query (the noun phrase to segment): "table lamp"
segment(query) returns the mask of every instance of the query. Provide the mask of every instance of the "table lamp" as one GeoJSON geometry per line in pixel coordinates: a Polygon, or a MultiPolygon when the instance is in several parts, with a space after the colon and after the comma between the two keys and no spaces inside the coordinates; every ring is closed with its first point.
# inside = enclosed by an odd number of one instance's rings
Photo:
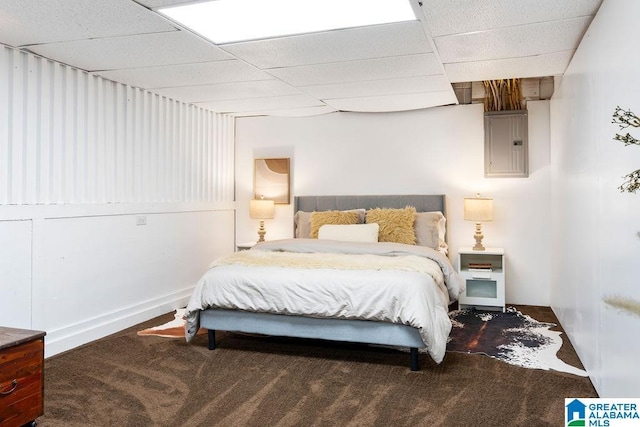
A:
{"type": "Polygon", "coordinates": [[[464,220],[473,221],[476,223],[476,228],[474,236],[476,242],[472,250],[481,251],[486,250],[482,243],[483,236],[482,231],[482,222],[493,221],[493,199],[481,197],[479,193],[474,197],[464,198],[464,220]]]}
{"type": "Polygon", "coordinates": [[[266,233],[264,226],[264,220],[274,218],[274,201],[262,198],[260,199],[255,199],[250,201],[250,218],[260,220],[260,224],[258,232],[259,237],[258,242],[262,242],[265,241],[264,237],[266,233]]]}

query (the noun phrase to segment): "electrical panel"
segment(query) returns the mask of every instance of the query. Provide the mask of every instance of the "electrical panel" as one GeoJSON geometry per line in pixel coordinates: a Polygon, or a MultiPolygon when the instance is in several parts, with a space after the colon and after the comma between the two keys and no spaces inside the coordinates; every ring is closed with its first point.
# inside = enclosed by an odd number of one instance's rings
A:
{"type": "Polygon", "coordinates": [[[528,115],[526,110],[514,110],[510,111],[484,112],[485,134],[485,177],[528,177],[528,115]]]}

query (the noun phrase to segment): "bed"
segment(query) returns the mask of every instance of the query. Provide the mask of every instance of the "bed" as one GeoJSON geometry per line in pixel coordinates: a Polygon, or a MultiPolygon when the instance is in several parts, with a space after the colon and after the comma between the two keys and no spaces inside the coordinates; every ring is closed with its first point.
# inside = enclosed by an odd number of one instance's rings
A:
{"type": "MultiPolygon", "coordinates": [[[[209,347],[212,351],[216,346],[216,331],[256,333],[270,336],[299,337],[409,348],[410,370],[418,370],[418,353],[424,351],[440,364],[446,349],[446,341],[451,327],[447,307],[462,291],[462,283],[446,255],[445,195],[400,195],[400,196],[300,196],[294,198],[294,238],[261,243],[250,250],[217,260],[200,279],[186,309],[186,338],[190,342],[200,327],[208,329],[209,347]],[[375,235],[376,242],[335,240],[331,232],[372,229],[373,225],[352,227],[361,222],[344,224],[330,221],[323,227],[307,219],[340,214],[351,221],[355,211],[362,222],[375,218],[377,212],[405,214],[408,206],[415,208],[415,217],[433,221],[432,213],[441,213],[436,235],[430,224],[427,234],[417,233],[418,220],[415,219],[416,233],[423,237],[412,245],[395,241],[377,243],[378,231],[375,235]],[[304,228],[311,225],[312,231],[304,228]],[[320,234],[320,240],[313,233],[320,234]]],[[[384,227],[384,218],[373,223],[384,227]]]]}

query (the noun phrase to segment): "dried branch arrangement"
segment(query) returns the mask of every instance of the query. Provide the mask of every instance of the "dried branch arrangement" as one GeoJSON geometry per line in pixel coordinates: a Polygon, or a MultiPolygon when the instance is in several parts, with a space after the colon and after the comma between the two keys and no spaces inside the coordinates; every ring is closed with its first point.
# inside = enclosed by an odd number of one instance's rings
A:
{"type": "MultiPolygon", "coordinates": [[[[613,114],[613,118],[612,123],[617,124],[621,131],[630,127],[640,128],[640,119],[634,113],[629,110],[625,110],[618,106],[617,106],[613,114]]],[[[636,193],[640,188],[640,168],[624,176],[625,181],[623,183],[618,189],[622,192],[636,193]]],[[[640,145],[640,140],[634,137],[628,132],[624,135],[618,134],[612,139],[623,142],[625,146],[632,145],[640,145]]]]}
{"type": "Polygon", "coordinates": [[[495,80],[483,81],[485,90],[484,107],[485,111],[522,110],[523,99],[520,79],[501,79],[495,80]]]}

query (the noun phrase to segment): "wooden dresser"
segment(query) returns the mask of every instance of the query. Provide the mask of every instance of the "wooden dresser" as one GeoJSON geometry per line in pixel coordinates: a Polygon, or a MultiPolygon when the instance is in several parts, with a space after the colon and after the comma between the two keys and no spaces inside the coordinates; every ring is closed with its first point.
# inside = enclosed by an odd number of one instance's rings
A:
{"type": "Polygon", "coordinates": [[[0,327],[0,426],[5,427],[21,426],[30,423],[35,424],[35,419],[43,414],[44,405],[43,398],[44,378],[43,374],[44,340],[45,332],[11,328],[0,327]]]}

